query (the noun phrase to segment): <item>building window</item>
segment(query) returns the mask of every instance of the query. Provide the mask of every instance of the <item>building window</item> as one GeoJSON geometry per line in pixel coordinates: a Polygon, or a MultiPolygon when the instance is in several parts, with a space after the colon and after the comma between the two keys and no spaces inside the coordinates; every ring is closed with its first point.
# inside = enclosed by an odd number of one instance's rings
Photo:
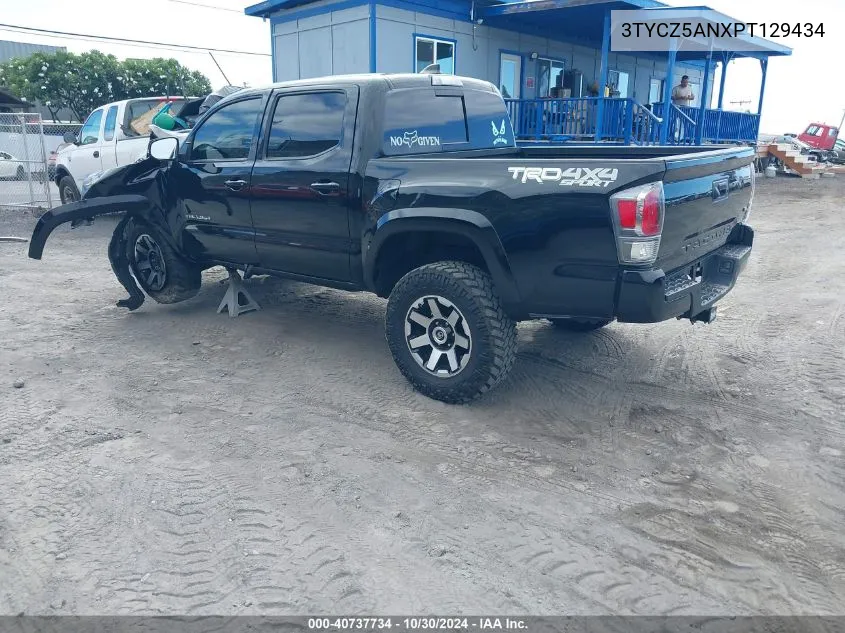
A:
{"type": "Polygon", "coordinates": [[[428,66],[434,64],[440,64],[440,72],[444,74],[455,74],[455,41],[443,40],[421,36],[415,36],[415,72],[419,73],[428,66]]]}
{"type": "Polygon", "coordinates": [[[561,90],[563,86],[564,66],[563,62],[545,58],[538,58],[538,76],[537,87],[538,91],[537,95],[539,98],[552,97],[562,97],[561,90]]]}
{"type": "Polygon", "coordinates": [[[665,83],[664,80],[652,78],[650,81],[649,90],[648,104],[662,103],[665,95],[664,88],[665,83]]]}
{"type": "Polygon", "coordinates": [[[608,70],[608,96],[618,98],[628,98],[628,87],[629,73],[613,70],[608,70]]]}

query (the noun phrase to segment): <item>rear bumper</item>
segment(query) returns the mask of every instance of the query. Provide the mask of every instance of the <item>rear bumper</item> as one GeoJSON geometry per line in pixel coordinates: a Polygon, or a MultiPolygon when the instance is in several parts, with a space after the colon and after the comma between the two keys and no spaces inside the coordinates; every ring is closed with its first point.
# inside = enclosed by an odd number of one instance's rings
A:
{"type": "Polygon", "coordinates": [[[739,225],[733,231],[727,244],[697,260],[667,273],[660,269],[623,271],[616,308],[616,319],[622,322],[653,323],[675,318],[691,318],[709,309],[733,288],[739,276],[746,266],[752,250],[754,232],[749,226],[739,225]]]}

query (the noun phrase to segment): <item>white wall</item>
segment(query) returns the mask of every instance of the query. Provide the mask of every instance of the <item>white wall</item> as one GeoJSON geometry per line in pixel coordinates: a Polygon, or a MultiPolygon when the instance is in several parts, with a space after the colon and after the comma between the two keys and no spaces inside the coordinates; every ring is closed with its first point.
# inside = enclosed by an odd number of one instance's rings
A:
{"type": "MultiPolygon", "coordinates": [[[[273,28],[273,42],[275,58],[274,81],[282,81],[340,74],[369,72],[369,6],[360,6],[275,24],[273,28]]],[[[309,9],[323,5],[330,6],[332,2],[320,2],[307,5],[309,9]]]]}
{"type": "MultiPolygon", "coordinates": [[[[474,28],[469,22],[438,17],[424,13],[376,5],[377,24],[376,71],[387,73],[405,73],[414,71],[413,33],[456,40],[456,70],[458,74],[480,78],[496,83],[499,79],[499,57],[501,49],[526,56],[523,71],[523,97],[533,97],[535,90],[526,88],[527,77],[537,78],[537,63],[528,59],[531,53],[563,60],[567,70],[576,68],[584,74],[585,87],[600,77],[600,51],[577,45],[481,25],[474,28]]],[[[275,81],[281,81],[335,74],[369,72],[369,6],[360,6],[274,25],[275,81]]],[[[650,79],[666,77],[666,61],[610,53],[609,68],[629,74],[629,96],[643,103],[647,101],[650,79]]],[[[680,82],[681,75],[688,74],[693,82],[700,84],[704,71],[678,65],[670,88],[680,82]]],[[[310,9],[333,5],[331,0],[321,0],[306,6],[310,9]]]]}
{"type": "MultiPolygon", "coordinates": [[[[525,55],[523,74],[523,97],[534,97],[534,90],[525,88],[527,77],[533,77],[536,85],[537,63],[528,58],[533,51],[540,56],[563,60],[567,70],[575,68],[584,74],[585,87],[599,78],[601,57],[599,50],[540,37],[484,26],[477,26],[473,38],[473,25],[465,21],[446,19],[421,13],[377,5],[377,72],[413,72],[413,33],[456,40],[456,74],[481,78],[498,84],[500,49],[525,55]]],[[[629,96],[644,103],[648,98],[650,78],[666,78],[666,61],[635,57],[630,55],[610,53],[609,68],[629,74],[629,96]]],[[[702,70],[676,66],[677,76],[672,86],[679,83],[681,75],[688,74],[693,82],[701,83],[702,70]]]]}

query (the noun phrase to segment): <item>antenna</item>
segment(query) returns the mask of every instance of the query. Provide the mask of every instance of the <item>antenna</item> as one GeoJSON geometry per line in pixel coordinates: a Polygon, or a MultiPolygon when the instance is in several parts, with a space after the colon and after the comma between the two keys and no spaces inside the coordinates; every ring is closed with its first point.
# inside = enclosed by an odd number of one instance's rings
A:
{"type": "Polygon", "coordinates": [[[209,54],[217,67],[219,71],[220,71],[228,85],[232,85],[228,78],[225,74],[211,51],[209,51],[209,54]]]}

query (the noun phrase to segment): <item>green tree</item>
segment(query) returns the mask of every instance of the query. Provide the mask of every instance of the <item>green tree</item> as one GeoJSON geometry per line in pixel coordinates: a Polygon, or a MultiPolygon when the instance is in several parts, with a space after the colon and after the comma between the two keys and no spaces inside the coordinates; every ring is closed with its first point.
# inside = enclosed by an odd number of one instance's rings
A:
{"type": "Polygon", "coordinates": [[[0,85],[4,85],[29,102],[39,101],[49,109],[54,120],[61,109],[69,109],[80,122],[92,111],[107,102],[131,98],[153,96],[201,96],[211,91],[209,80],[201,73],[187,69],[174,59],[127,60],[122,62],[113,56],[94,51],[79,54],[60,52],[50,54],[36,53],[28,57],[13,59],[0,65],[0,85]]]}

